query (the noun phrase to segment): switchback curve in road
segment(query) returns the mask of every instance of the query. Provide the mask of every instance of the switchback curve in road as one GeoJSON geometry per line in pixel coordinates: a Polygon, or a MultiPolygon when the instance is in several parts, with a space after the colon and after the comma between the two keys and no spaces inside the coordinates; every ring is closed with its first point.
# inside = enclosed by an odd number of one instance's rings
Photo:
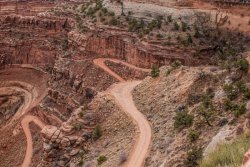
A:
{"type": "Polygon", "coordinates": [[[138,111],[134,103],[131,91],[141,82],[139,81],[130,81],[128,82],[123,82],[113,85],[110,90],[111,94],[115,97],[117,103],[121,108],[124,112],[125,112],[131,117],[138,127],[139,131],[139,138],[137,139],[135,144],[133,148],[125,165],[127,167],[139,167],[144,166],[145,160],[148,154],[151,142],[151,136],[152,134],[150,125],[148,121],[142,113],[138,111]]]}
{"type": "Polygon", "coordinates": [[[33,144],[31,132],[29,126],[30,122],[34,122],[34,123],[39,126],[38,127],[42,129],[45,125],[45,124],[36,117],[34,116],[28,115],[24,117],[21,122],[21,125],[23,129],[27,140],[27,144],[25,157],[21,167],[26,167],[30,166],[33,152],[33,144]]]}
{"type": "Polygon", "coordinates": [[[123,78],[109,68],[105,63],[105,61],[111,61],[113,62],[122,64],[126,66],[135,70],[137,70],[145,72],[149,72],[151,71],[150,69],[140,68],[130,64],[121,60],[116,59],[112,58],[97,58],[99,59],[94,59],[94,61],[93,61],[95,65],[99,67],[112,76],[118,80],[118,81],[122,82],[126,81],[123,78]]]}
{"type": "Polygon", "coordinates": [[[116,102],[125,113],[131,117],[136,124],[139,130],[139,136],[133,148],[125,165],[123,166],[130,167],[139,167],[144,166],[145,160],[148,154],[150,148],[152,132],[151,133],[151,128],[150,124],[142,113],[138,111],[134,103],[132,95],[132,91],[139,83],[140,85],[140,81],[131,81],[125,82],[125,80],[113,71],[108,67],[106,66],[105,61],[109,60],[116,63],[120,63],[136,70],[140,70],[146,72],[150,72],[150,70],[141,68],[131,65],[126,62],[120,60],[108,58],[101,58],[93,60],[95,65],[96,65],[112,76],[121,82],[117,84],[113,84],[108,90],[109,93],[115,97],[116,102]]]}

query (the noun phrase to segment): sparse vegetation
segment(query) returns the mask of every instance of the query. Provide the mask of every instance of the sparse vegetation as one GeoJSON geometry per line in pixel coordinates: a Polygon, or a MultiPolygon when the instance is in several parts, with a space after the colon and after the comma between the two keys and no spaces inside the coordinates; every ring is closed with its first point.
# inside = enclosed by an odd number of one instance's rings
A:
{"type": "Polygon", "coordinates": [[[92,137],[93,137],[94,140],[98,140],[102,135],[102,130],[100,125],[97,125],[94,130],[93,133],[92,137]]]}
{"type": "Polygon", "coordinates": [[[158,77],[160,73],[160,70],[158,66],[157,65],[153,65],[152,68],[151,72],[151,76],[154,78],[158,77]]]}
{"type": "Polygon", "coordinates": [[[102,155],[100,156],[99,156],[97,160],[98,164],[99,165],[100,165],[107,161],[107,157],[102,155]]]}
{"type": "Polygon", "coordinates": [[[207,158],[201,161],[200,166],[201,167],[206,167],[227,166],[231,166],[235,167],[237,166],[241,166],[243,158],[244,155],[249,148],[250,146],[250,132],[248,131],[247,133],[237,137],[233,142],[219,145],[217,149],[213,152],[210,153],[207,158]]]}
{"type": "Polygon", "coordinates": [[[193,147],[189,152],[188,150],[186,161],[185,159],[184,166],[187,167],[194,167],[199,166],[199,161],[202,157],[202,149],[197,147],[193,147]]]}
{"type": "Polygon", "coordinates": [[[194,130],[190,130],[188,134],[188,137],[191,142],[192,142],[196,141],[199,137],[199,135],[200,135],[198,131],[194,130]]]}
{"type": "Polygon", "coordinates": [[[175,21],[174,24],[174,28],[172,28],[176,31],[178,31],[180,28],[179,24],[175,21]]]}
{"type": "Polygon", "coordinates": [[[190,127],[191,126],[193,122],[194,116],[188,113],[187,109],[183,109],[185,110],[179,111],[176,112],[176,116],[174,118],[174,127],[177,129],[182,129],[188,127],[190,127]]]}

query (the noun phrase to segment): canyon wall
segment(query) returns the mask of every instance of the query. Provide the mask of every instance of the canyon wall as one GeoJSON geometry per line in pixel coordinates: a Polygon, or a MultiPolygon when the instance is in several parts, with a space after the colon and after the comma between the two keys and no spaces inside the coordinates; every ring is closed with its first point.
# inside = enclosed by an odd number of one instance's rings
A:
{"type": "Polygon", "coordinates": [[[2,47],[0,49],[0,66],[4,64],[37,64],[41,65],[48,64],[54,64],[55,59],[59,54],[63,54],[67,51],[62,48],[65,41],[70,44],[71,51],[76,52],[79,56],[84,55],[92,58],[99,57],[112,57],[122,59],[132,64],[140,67],[149,68],[154,64],[163,65],[167,65],[177,60],[181,62],[185,65],[196,65],[198,61],[194,59],[190,50],[186,50],[177,46],[161,46],[161,44],[156,45],[151,43],[143,43],[135,37],[129,33],[117,30],[117,31],[106,29],[101,31],[98,27],[94,30],[90,30],[84,33],[79,33],[71,30],[72,24],[71,20],[60,18],[55,18],[35,17],[25,16],[9,15],[0,18],[0,43],[2,47]]]}
{"type": "Polygon", "coordinates": [[[195,65],[198,63],[192,58],[192,54],[190,51],[174,47],[167,47],[159,46],[148,44],[143,44],[140,42],[135,42],[138,40],[131,35],[122,33],[118,34],[113,34],[107,31],[103,32],[96,32],[81,34],[73,31],[68,34],[69,41],[74,48],[79,48],[83,53],[82,55],[89,57],[111,57],[125,60],[131,64],[139,67],[150,68],[153,64],[162,65],[166,65],[170,64],[178,59],[182,64],[189,65],[195,65]]]}
{"type": "Polygon", "coordinates": [[[0,45],[2,46],[0,49],[0,66],[6,64],[53,64],[55,59],[61,48],[60,47],[63,41],[67,36],[68,31],[70,30],[70,26],[67,19],[51,19],[36,17],[31,17],[25,16],[25,17],[14,15],[9,15],[1,17],[0,22],[0,45]]]}

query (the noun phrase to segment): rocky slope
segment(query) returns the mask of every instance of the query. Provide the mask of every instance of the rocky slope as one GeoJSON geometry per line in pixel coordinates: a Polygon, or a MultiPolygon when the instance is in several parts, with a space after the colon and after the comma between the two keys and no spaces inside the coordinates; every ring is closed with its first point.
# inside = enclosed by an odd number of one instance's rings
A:
{"type": "Polygon", "coordinates": [[[179,68],[167,67],[162,67],[160,70],[160,76],[156,78],[146,78],[143,83],[137,86],[133,93],[134,99],[139,110],[147,116],[148,120],[152,123],[153,133],[153,142],[149,157],[147,159],[146,166],[160,166],[160,165],[168,167],[173,166],[196,166],[198,160],[202,155],[199,150],[204,150],[204,156],[219,143],[232,139],[237,134],[242,133],[248,124],[249,121],[247,116],[249,113],[249,108],[247,108],[245,116],[235,116],[225,110],[224,101],[227,98],[222,86],[227,82],[231,82],[233,75],[214,67],[203,67],[195,68],[183,66],[179,68]],[[209,103],[207,107],[209,109],[209,105],[213,105],[213,111],[206,112],[204,117],[204,112],[199,109],[205,103],[209,103]],[[213,95],[210,100],[204,101],[203,97],[207,99],[211,91],[213,95]],[[192,121],[188,123],[187,121],[190,117],[192,121]],[[180,113],[184,113],[181,117],[178,117],[180,113]],[[189,117],[185,117],[185,113],[191,116],[189,117]],[[190,156],[194,156],[193,160],[190,156]]]}

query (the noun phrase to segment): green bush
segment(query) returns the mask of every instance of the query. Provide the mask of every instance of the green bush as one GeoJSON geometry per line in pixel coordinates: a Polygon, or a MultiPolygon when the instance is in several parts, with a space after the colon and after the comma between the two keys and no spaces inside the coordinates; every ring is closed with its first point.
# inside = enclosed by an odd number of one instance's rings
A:
{"type": "Polygon", "coordinates": [[[158,38],[156,39],[162,39],[163,37],[163,35],[159,33],[158,33],[156,37],[158,38]]]}
{"type": "Polygon", "coordinates": [[[200,133],[194,130],[190,130],[188,134],[188,137],[191,142],[192,142],[196,141],[199,137],[200,133]]]}
{"type": "Polygon", "coordinates": [[[246,73],[248,72],[249,68],[249,64],[247,60],[245,59],[240,59],[236,62],[236,66],[242,71],[246,73]]]}
{"type": "Polygon", "coordinates": [[[242,115],[246,113],[246,104],[236,104],[228,99],[224,101],[224,106],[226,110],[228,110],[232,111],[235,116],[236,117],[240,117],[238,116],[242,115]]]}
{"type": "Polygon", "coordinates": [[[187,157],[185,161],[184,162],[184,166],[187,167],[194,167],[199,166],[199,162],[202,157],[202,149],[200,148],[194,147],[187,153],[187,157]]]}
{"type": "Polygon", "coordinates": [[[110,21],[110,25],[116,26],[117,24],[118,26],[118,22],[117,18],[113,17],[112,18],[110,21]]]}
{"type": "Polygon", "coordinates": [[[174,30],[178,31],[180,28],[179,24],[175,21],[174,24],[174,30]]]}
{"type": "Polygon", "coordinates": [[[154,78],[158,77],[160,73],[160,70],[158,66],[157,65],[153,65],[152,68],[151,72],[151,76],[154,78]]]}
{"type": "Polygon", "coordinates": [[[228,84],[224,85],[224,88],[223,88],[227,96],[230,100],[233,100],[237,98],[239,93],[239,91],[237,87],[233,84],[228,84]]]}
{"type": "Polygon", "coordinates": [[[187,36],[187,40],[188,44],[194,43],[193,42],[193,41],[192,37],[190,33],[188,33],[187,36]]]}
{"type": "Polygon", "coordinates": [[[190,114],[187,114],[189,113],[185,110],[186,111],[177,111],[176,116],[174,118],[174,127],[177,129],[181,129],[186,127],[190,127],[191,126],[193,122],[194,116],[190,114]]]}
{"type": "Polygon", "coordinates": [[[64,51],[68,50],[68,40],[69,39],[65,38],[62,43],[62,48],[64,51]]]}
{"type": "Polygon", "coordinates": [[[187,31],[188,27],[187,23],[183,22],[181,22],[182,27],[182,31],[185,32],[187,31]]]}
{"type": "Polygon", "coordinates": [[[80,118],[83,118],[83,114],[84,116],[83,112],[80,112],[79,115],[80,118]]]}
{"type": "Polygon", "coordinates": [[[179,68],[182,64],[179,60],[174,61],[172,64],[171,62],[171,67],[175,69],[179,68]]]}
{"type": "Polygon", "coordinates": [[[248,131],[248,132],[244,134],[239,136],[233,141],[229,143],[219,145],[215,151],[210,153],[207,157],[207,158],[202,160],[199,165],[201,166],[199,167],[227,167],[225,166],[232,167],[236,167],[241,166],[244,155],[246,153],[250,146],[250,131],[248,131]]]}
{"type": "Polygon", "coordinates": [[[238,117],[246,113],[246,104],[239,104],[241,105],[236,105],[235,110],[234,108],[233,112],[236,118],[237,117],[238,117]]]}
{"type": "Polygon", "coordinates": [[[94,140],[95,140],[99,139],[102,135],[102,130],[100,125],[97,125],[94,130],[93,132],[93,136],[92,134],[94,140]]]}
{"type": "Polygon", "coordinates": [[[98,164],[99,165],[100,165],[106,161],[107,161],[107,157],[105,156],[99,156],[97,160],[98,164]]]}
{"type": "Polygon", "coordinates": [[[169,22],[172,22],[173,21],[172,16],[173,15],[169,15],[167,18],[168,23],[169,22]]]}
{"type": "Polygon", "coordinates": [[[247,89],[244,91],[244,96],[246,99],[250,99],[250,89],[249,88],[245,88],[247,89]]]}

